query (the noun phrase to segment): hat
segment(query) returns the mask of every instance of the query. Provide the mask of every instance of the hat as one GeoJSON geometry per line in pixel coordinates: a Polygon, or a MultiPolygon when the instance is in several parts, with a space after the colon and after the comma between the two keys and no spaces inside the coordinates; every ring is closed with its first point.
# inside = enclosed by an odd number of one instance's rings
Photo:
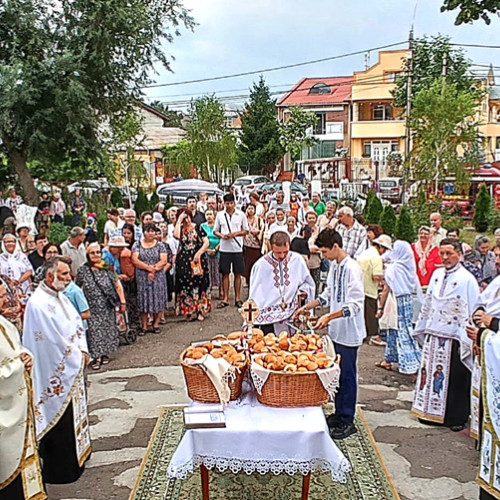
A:
{"type": "Polygon", "coordinates": [[[152,216],[153,220],[153,222],[157,224],[163,222],[164,222],[164,218],[162,216],[159,212],[154,212],[152,216]]]}
{"type": "Polygon", "coordinates": [[[392,250],[392,240],[390,236],[383,234],[377,238],[372,241],[373,244],[376,244],[380,246],[389,250],[392,250]]]}
{"type": "Polygon", "coordinates": [[[275,223],[273,223],[269,229],[267,236],[269,240],[273,234],[280,232],[282,232],[290,236],[290,234],[288,233],[286,225],[279,225],[275,223]]]}
{"type": "Polygon", "coordinates": [[[126,247],[128,246],[123,236],[114,236],[110,238],[108,245],[110,247],[126,247]]]}

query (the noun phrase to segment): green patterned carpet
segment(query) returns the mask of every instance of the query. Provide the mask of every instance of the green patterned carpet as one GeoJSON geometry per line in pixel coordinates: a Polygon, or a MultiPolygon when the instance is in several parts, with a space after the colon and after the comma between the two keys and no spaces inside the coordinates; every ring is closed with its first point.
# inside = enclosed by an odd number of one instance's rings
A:
{"type": "MultiPolygon", "coordinates": [[[[399,500],[394,488],[372,440],[371,435],[361,415],[356,414],[357,433],[344,440],[336,442],[353,467],[346,484],[334,483],[329,474],[313,474],[311,478],[309,500],[399,500]]],[[[168,479],[166,473],[169,462],[183,433],[182,407],[169,408],[164,407],[150,441],[147,454],[143,461],[140,474],[129,500],[201,500],[201,482],[199,473],[191,474],[186,480],[168,479]]],[[[292,500],[301,498],[302,477],[298,475],[292,477],[285,475],[275,476],[271,474],[262,475],[256,474],[250,476],[228,472],[210,471],[210,498],[229,500],[292,500]]]]}

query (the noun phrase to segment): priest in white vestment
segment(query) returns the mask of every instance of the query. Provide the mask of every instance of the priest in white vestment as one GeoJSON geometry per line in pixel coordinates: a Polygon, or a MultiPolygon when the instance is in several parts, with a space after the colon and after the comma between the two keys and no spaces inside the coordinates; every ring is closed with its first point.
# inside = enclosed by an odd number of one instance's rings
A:
{"type": "Polygon", "coordinates": [[[83,472],[83,466],[91,451],[83,370],[89,359],[87,344],[82,321],[78,313],[67,297],[62,293],[71,280],[70,267],[58,256],[46,262],[46,276],[28,302],[25,313],[23,343],[33,354],[34,358],[33,372],[36,431],[40,455],[43,461],[43,478],[46,483],[62,484],[76,481],[83,472]]]}
{"type": "Polygon", "coordinates": [[[292,320],[292,316],[299,305],[299,291],[307,296],[307,301],[311,300],[315,293],[315,285],[308,268],[302,256],[290,250],[290,238],[285,229],[276,229],[270,238],[271,251],[259,259],[253,266],[250,279],[249,298],[254,300],[259,309],[259,313],[255,325],[265,333],[273,332],[278,334],[282,331],[288,331],[287,321],[292,320]]]}
{"type": "Polygon", "coordinates": [[[6,287],[0,279],[0,500],[43,500],[47,497],[44,491],[36,442],[33,409],[33,398],[30,381],[30,370],[32,366],[32,358],[29,352],[20,345],[19,333],[14,325],[1,315],[6,299],[6,287]]]}
{"type": "MultiPolygon", "coordinates": [[[[480,486],[480,500],[500,499],[500,415],[498,411],[498,395],[500,391],[500,337],[497,333],[500,329],[500,276],[497,276],[481,294],[473,316],[474,325],[470,324],[467,327],[468,336],[474,343],[476,353],[475,360],[475,368],[472,378],[471,403],[471,436],[479,440],[481,444],[480,462],[477,480],[480,486]],[[480,411],[482,406],[482,416],[480,411]]],[[[496,257],[496,270],[500,272],[500,257],[496,257]]]]}
{"type": "MultiPolygon", "coordinates": [[[[327,307],[330,311],[319,318],[316,328],[319,330],[328,326],[328,335],[332,340],[336,351],[340,356],[340,386],[335,398],[335,414],[329,416],[327,420],[332,438],[337,439],[343,439],[358,431],[354,424],[354,419],[357,395],[357,355],[358,349],[366,335],[364,316],[364,294],[363,277],[360,265],[343,250],[343,240],[339,233],[333,229],[328,228],[319,233],[315,244],[320,249],[322,257],[327,259],[331,262],[327,280],[327,286],[317,299],[307,304],[304,309],[309,310],[320,305],[327,307]]],[[[301,309],[296,314],[301,314],[301,309]]]]}
{"type": "Polygon", "coordinates": [[[466,332],[466,325],[473,312],[479,297],[479,289],[476,278],[460,264],[461,246],[458,241],[446,238],[440,242],[439,251],[443,267],[435,270],[429,284],[424,302],[414,332],[422,347],[422,356],[421,365],[417,377],[412,411],[422,422],[445,425],[455,431],[460,431],[465,427],[470,413],[470,400],[471,372],[473,368],[473,345],[466,332]]]}

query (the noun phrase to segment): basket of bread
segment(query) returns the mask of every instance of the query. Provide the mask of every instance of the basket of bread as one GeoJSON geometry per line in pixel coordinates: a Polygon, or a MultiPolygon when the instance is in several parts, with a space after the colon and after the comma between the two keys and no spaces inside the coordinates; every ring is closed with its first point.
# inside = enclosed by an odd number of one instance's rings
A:
{"type": "Polygon", "coordinates": [[[272,334],[254,337],[248,342],[252,354],[251,374],[256,390],[258,401],[263,404],[276,407],[294,407],[315,406],[325,404],[336,390],[340,373],[339,362],[339,357],[328,355],[324,349],[325,342],[317,334],[297,334],[289,337],[285,332],[276,337],[272,334]]]}
{"type": "Polygon", "coordinates": [[[228,384],[230,389],[230,400],[236,400],[241,396],[243,380],[248,366],[248,358],[245,352],[241,352],[239,335],[233,334],[227,337],[221,335],[207,342],[191,345],[181,353],[180,360],[186,383],[188,395],[192,400],[204,403],[219,403],[221,398],[207,372],[208,361],[212,361],[211,366],[214,360],[223,359],[230,365],[230,369],[223,377],[223,382],[228,384]]]}

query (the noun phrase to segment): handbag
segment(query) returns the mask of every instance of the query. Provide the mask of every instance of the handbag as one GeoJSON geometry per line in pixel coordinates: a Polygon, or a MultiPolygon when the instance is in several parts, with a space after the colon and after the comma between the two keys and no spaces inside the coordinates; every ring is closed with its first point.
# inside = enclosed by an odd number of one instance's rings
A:
{"type": "Polygon", "coordinates": [[[103,289],[96,279],[94,272],[89,267],[89,271],[92,276],[94,283],[104,296],[107,304],[110,308],[115,309],[120,302],[120,300],[112,282],[107,273],[106,275],[110,282],[112,286],[112,293],[110,294],[103,290],[103,289]]]}
{"type": "Polygon", "coordinates": [[[381,330],[387,330],[389,329],[394,330],[398,330],[398,317],[397,300],[392,291],[388,294],[382,317],[379,320],[379,326],[381,330]]]}

